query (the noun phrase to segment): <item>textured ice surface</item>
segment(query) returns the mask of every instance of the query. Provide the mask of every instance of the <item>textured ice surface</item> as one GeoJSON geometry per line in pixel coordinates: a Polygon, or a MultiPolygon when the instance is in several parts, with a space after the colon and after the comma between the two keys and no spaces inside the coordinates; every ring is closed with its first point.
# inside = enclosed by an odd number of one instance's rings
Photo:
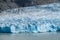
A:
{"type": "Polygon", "coordinates": [[[28,32],[34,33],[43,32],[55,32],[60,31],[60,3],[53,3],[51,4],[43,5],[39,5],[28,7],[19,8],[13,9],[9,9],[5,11],[4,10],[1,14],[0,12],[0,33],[15,33],[28,32]]]}

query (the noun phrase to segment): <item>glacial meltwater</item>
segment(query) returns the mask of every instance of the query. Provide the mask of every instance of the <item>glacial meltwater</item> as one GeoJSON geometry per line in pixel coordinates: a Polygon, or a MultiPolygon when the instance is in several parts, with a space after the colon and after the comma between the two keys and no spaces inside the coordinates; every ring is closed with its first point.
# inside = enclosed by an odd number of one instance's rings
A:
{"type": "Polygon", "coordinates": [[[60,40],[60,33],[58,31],[57,33],[55,32],[46,33],[48,32],[44,33],[26,33],[14,34],[0,34],[0,40],[60,40]]]}

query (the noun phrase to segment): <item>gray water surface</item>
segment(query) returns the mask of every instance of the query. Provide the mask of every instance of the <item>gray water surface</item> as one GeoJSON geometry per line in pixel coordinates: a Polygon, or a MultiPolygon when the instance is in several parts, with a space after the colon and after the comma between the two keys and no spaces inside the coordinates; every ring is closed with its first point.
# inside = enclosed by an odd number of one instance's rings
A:
{"type": "Polygon", "coordinates": [[[14,34],[0,34],[0,40],[60,40],[60,33],[59,33],[53,32],[55,33],[26,33],[14,34]]]}

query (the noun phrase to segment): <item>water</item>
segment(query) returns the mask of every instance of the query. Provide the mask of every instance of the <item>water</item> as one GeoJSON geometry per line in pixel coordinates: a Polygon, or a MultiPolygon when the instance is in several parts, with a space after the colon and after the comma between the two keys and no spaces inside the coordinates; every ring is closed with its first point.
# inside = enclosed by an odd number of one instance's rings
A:
{"type": "Polygon", "coordinates": [[[27,33],[15,34],[0,34],[0,40],[60,40],[60,33],[52,32],[54,33],[27,33]]]}

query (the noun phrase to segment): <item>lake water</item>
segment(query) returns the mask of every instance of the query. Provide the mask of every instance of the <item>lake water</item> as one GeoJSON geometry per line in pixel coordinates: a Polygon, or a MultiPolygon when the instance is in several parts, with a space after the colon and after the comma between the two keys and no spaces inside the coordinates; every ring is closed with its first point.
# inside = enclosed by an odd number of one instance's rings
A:
{"type": "Polygon", "coordinates": [[[60,33],[58,32],[59,33],[54,32],[52,33],[26,33],[14,34],[5,34],[7,33],[3,34],[0,34],[0,40],[60,40],[60,33]]]}

